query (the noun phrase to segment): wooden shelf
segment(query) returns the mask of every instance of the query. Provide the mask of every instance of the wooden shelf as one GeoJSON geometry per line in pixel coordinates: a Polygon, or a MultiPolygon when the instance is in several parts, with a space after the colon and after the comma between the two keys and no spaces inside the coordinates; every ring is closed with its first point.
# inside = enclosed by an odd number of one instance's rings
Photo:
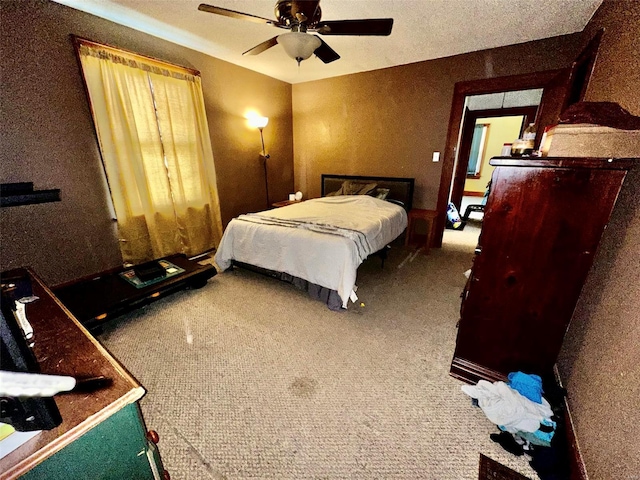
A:
{"type": "Polygon", "coordinates": [[[61,196],[60,189],[52,189],[35,191],[32,182],[20,182],[12,183],[2,184],[0,188],[0,207],[9,207],[52,202],[61,200],[61,196]]]}

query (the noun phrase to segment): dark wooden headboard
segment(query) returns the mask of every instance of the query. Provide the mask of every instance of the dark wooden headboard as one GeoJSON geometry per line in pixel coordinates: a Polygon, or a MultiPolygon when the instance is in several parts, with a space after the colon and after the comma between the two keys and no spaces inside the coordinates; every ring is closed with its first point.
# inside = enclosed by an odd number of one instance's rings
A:
{"type": "Polygon", "coordinates": [[[390,190],[386,200],[400,201],[408,212],[412,207],[415,178],[383,177],[321,174],[321,195],[324,196],[329,193],[339,190],[345,180],[349,180],[361,183],[377,183],[377,188],[387,188],[390,190]]]}

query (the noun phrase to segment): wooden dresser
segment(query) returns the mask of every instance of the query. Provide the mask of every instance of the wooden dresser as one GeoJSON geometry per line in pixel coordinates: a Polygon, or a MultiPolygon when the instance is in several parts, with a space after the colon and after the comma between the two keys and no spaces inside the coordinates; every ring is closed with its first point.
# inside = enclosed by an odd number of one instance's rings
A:
{"type": "Polygon", "coordinates": [[[86,377],[104,376],[112,380],[111,386],[89,393],[66,393],[54,397],[63,420],[58,427],[41,433],[0,460],[0,478],[49,479],[149,479],[168,478],[168,474],[164,471],[156,445],[157,439],[155,432],[147,432],[138,403],[145,393],[143,388],[87,331],[71,314],[32,270],[12,271],[30,276],[33,292],[39,299],[26,305],[26,315],[34,330],[35,344],[33,348],[42,373],[86,377]]]}
{"type": "Polygon", "coordinates": [[[475,383],[480,379],[491,381],[505,380],[508,373],[515,371],[545,375],[551,373],[584,282],[628,170],[634,163],[633,159],[579,158],[526,158],[496,157],[490,162],[495,168],[471,275],[464,292],[455,352],[450,371],[451,375],[469,383],[475,383]]]}

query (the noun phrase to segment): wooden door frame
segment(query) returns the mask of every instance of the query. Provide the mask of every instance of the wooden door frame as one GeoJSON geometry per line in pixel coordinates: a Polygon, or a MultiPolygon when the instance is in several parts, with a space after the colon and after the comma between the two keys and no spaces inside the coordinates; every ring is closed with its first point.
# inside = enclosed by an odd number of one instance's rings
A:
{"type": "Polygon", "coordinates": [[[464,187],[467,177],[467,170],[472,143],[474,127],[478,118],[496,118],[510,116],[523,116],[523,124],[520,131],[521,134],[526,123],[533,123],[536,117],[538,106],[513,107],[507,108],[493,109],[473,110],[465,109],[462,122],[462,129],[457,166],[455,168],[455,173],[452,180],[451,197],[451,201],[460,211],[460,205],[464,192],[464,187]]]}
{"type": "Polygon", "coordinates": [[[541,88],[545,88],[557,75],[566,72],[566,68],[519,75],[459,82],[455,84],[446,143],[444,152],[439,191],[436,209],[437,215],[434,224],[433,246],[441,248],[445,225],[447,207],[454,169],[456,153],[464,111],[465,98],[470,95],[475,95],[541,88]]]}
{"type": "Polygon", "coordinates": [[[465,97],[469,95],[485,94],[539,88],[543,88],[543,97],[538,109],[536,146],[540,141],[542,128],[557,121],[557,117],[568,105],[582,100],[587,90],[597,57],[600,44],[605,30],[601,28],[583,49],[571,66],[563,69],[552,70],[502,77],[459,82],[455,85],[448,129],[446,146],[444,152],[437,206],[437,216],[434,223],[433,247],[441,247],[445,226],[447,206],[451,187],[457,147],[464,111],[465,97]],[[544,94],[554,87],[554,84],[559,84],[561,88],[560,98],[546,99],[544,94]],[[554,110],[549,115],[554,118],[546,118],[541,123],[543,110],[554,110]],[[556,101],[559,105],[551,105],[556,101]]]}

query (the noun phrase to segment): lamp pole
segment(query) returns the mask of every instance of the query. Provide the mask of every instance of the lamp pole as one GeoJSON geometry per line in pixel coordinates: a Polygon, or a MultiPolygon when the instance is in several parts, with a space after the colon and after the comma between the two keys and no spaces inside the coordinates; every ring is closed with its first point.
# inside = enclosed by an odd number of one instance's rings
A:
{"type": "Polygon", "coordinates": [[[263,163],[265,183],[266,201],[266,207],[269,208],[269,197],[268,186],[267,165],[267,161],[270,157],[270,155],[266,154],[265,150],[263,134],[263,127],[259,127],[260,135],[261,135],[262,153],[261,155],[263,163]]]}

